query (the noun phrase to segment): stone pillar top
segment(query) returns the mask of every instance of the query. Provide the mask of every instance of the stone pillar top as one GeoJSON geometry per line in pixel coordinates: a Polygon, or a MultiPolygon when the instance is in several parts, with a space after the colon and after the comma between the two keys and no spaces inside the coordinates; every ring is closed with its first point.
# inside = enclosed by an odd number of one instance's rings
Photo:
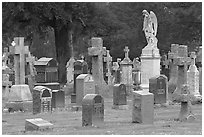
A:
{"type": "Polygon", "coordinates": [[[125,58],[129,58],[129,51],[128,46],[125,46],[124,53],[125,51],[125,58]]]}

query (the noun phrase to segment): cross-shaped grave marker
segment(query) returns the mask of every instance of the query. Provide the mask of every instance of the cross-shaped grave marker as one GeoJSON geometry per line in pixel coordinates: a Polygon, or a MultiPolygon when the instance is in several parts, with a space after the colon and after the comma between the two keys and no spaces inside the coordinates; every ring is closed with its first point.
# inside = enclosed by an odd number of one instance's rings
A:
{"type": "Polygon", "coordinates": [[[24,46],[24,37],[15,37],[13,43],[12,41],[12,46],[9,47],[10,53],[10,54],[14,55],[14,63],[15,79],[15,85],[24,84],[25,84],[25,54],[28,54],[29,50],[28,46],[24,46]]]}
{"type": "Polygon", "coordinates": [[[108,85],[111,85],[112,84],[111,80],[112,82],[111,68],[112,57],[110,56],[110,52],[108,49],[106,55],[108,56],[104,57],[104,62],[106,62],[106,66],[108,71],[106,74],[106,75],[108,78],[108,85]]]}
{"type": "Polygon", "coordinates": [[[107,48],[103,47],[103,40],[101,38],[93,37],[91,40],[92,47],[88,48],[88,55],[92,57],[92,74],[94,78],[94,79],[96,82],[96,86],[98,91],[95,93],[100,94],[104,91],[103,83],[104,85],[105,83],[103,75],[103,56],[106,55],[106,49],[107,48]]]}
{"type": "Polygon", "coordinates": [[[125,46],[124,53],[125,51],[125,58],[129,58],[129,50],[128,46],[125,46]]]}
{"type": "MultiPolygon", "coordinates": [[[[187,66],[190,62],[191,59],[188,57],[187,52],[187,46],[183,45],[180,45],[178,48],[178,56],[179,57],[175,58],[175,62],[174,62],[178,67],[178,74],[177,78],[178,77],[176,90],[175,91],[176,94],[180,94],[181,93],[181,89],[182,85],[187,83],[187,66]]],[[[172,97],[175,98],[175,96],[172,97]]]]}

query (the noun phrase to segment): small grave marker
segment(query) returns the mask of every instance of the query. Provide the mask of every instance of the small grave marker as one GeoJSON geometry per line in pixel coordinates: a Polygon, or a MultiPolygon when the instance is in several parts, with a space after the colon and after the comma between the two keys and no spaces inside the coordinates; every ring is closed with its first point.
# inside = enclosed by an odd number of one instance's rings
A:
{"type": "Polygon", "coordinates": [[[44,130],[52,129],[53,128],[53,124],[51,124],[51,123],[47,121],[42,119],[43,118],[37,118],[33,119],[26,119],[25,122],[25,131],[31,131],[38,130],[43,131],[41,130],[45,131],[44,130]]]}
{"type": "Polygon", "coordinates": [[[154,95],[151,93],[144,91],[133,91],[132,93],[133,97],[133,101],[132,116],[132,122],[135,123],[152,124],[153,124],[154,116],[154,95]]]}
{"type": "Polygon", "coordinates": [[[103,97],[97,94],[88,94],[83,98],[82,105],[82,126],[97,126],[101,125],[104,121],[104,101],[103,97]]]}

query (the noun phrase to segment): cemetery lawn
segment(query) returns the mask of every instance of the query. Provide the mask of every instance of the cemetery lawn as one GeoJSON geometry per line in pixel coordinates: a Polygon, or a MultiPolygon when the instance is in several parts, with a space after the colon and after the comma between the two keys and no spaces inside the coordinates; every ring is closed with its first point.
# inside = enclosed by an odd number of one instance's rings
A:
{"type": "Polygon", "coordinates": [[[98,127],[82,127],[82,111],[71,111],[70,97],[66,97],[66,108],[62,110],[57,110],[52,113],[43,113],[34,115],[30,112],[20,112],[10,113],[2,112],[2,134],[15,135],[19,134],[28,135],[33,135],[37,134],[44,135],[96,135],[152,135],[202,135],[202,104],[197,104],[192,106],[193,113],[195,114],[195,120],[191,122],[180,122],[175,120],[178,116],[180,109],[180,104],[174,105],[170,105],[167,107],[155,107],[154,112],[154,125],[144,125],[136,123],[131,122],[132,118],[131,97],[128,97],[128,101],[129,109],[127,110],[118,110],[112,109],[112,98],[104,98],[105,104],[105,109],[104,124],[98,127]],[[33,118],[41,118],[50,122],[54,124],[54,128],[50,130],[42,131],[29,131],[25,132],[25,119],[30,119],[33,118]]]}

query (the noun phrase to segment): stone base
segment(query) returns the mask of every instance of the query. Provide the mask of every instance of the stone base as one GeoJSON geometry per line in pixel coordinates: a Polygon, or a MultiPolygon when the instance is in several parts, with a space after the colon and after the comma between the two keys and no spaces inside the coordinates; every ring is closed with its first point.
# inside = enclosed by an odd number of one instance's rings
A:
{"type": "Polygon", "coordinates": [[[71,107],[71,110],[74,111],[82,111],[82,106],[75,105],[71,107]]]}
{"type": "Polygon", "coordinates": [[[24,84],[25,85],[14,85],[12,86],[8,95],[8,102],[19,102],[28,101],[32,100],[32,96],[28,85],[24,84]]]}
{"type": "Polygon", "coordinates": [[[129,106],[127,105],[114,105],[113,104],[112,109],[123,110],[128,110],[129,108],[129,106]]]}
{"type": "Polygon", "coordinates": [[[8,109],[9,112],[20,111],[25,111],[32,112],[33,108],[33,101],[23,101],[19,102],[8,102],[5,104],[5,108],[9,108],[8,109]]]}
{"type": "Polygon", "coordinates": [[[29,131],[38,130],[42,131],[46,130],[51,129],[53,128],[53,124],[52,124],[49,122],[40,118],[37,118],[33,119],[26,119],[25,126],[25,131],[29,131]]]}

